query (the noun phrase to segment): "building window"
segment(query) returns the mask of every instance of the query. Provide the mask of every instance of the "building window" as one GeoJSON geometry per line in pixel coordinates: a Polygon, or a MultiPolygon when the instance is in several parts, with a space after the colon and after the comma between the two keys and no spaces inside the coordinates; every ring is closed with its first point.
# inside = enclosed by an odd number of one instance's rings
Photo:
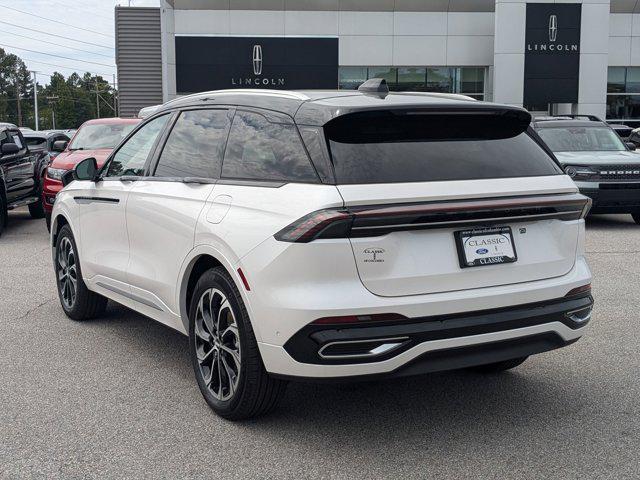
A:
{"type": "Polygon", "coordinates": [[[426,68],[405,67],[403,68],[397,68],[398,74],[397,91],[426,91],[426,68]]]}
{"type": "Polygon", "coordinates": [[[610,119],[640,119],[640,67],[609,67],[608,72],[607,95],[607,107],[606,116],[610,119]]]}
{"type": "Polygon", "coordinates": [[[339,89],[355,89],[366,80],[372,78],[384,78],[387,82],[391,91],[409,91],[455,93],[468,95],[480,100],[484,100],[485,67],[356,67],[347,66],[339,68],[339,89]]]}

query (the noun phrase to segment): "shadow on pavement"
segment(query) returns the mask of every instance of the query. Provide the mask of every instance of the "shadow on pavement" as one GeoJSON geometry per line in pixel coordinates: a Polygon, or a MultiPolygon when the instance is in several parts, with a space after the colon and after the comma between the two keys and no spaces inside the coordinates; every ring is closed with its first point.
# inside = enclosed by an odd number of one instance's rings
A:
{"type": "Polygon", "coordinates": [[[40,219],[35,219],[31,218],[27,207],[22,207],[8,212],[8,221],[0,239],[4,238],[6,236],[23,235],[30,234],[37,231],[41,231],[45,239],[48,235],[44,218],[40,219]]]}
{"type": "Polygon", "coordinates": [[[630,214],[621,214],[617,215],[591,215],[586,218],[586,226],[587,230],[591,228],[605,229],[609,227],[622,228],[640,228],[634,221],[630,214]]]}

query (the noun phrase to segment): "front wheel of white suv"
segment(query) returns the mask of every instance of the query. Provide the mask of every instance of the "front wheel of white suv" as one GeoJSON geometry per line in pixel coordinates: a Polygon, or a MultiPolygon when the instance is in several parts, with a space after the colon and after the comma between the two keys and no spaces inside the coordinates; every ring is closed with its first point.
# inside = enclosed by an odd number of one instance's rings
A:
{"type": "Polygon", "coordinates": [[[218,415],[229,420],[240,420],[261,415],[273,409],[284,392],[287,382],[270,377],[264,368],[246,308],[235,283],[225,269],[218,267],[206,271],[200,278],[194,290],[189,311],[189,327],[190,353],[197,382],[201,392],[207,403],[218,415]]]}
{"type": "Polygon", "coordinates": [[[96,317],[103,313],[107,304],[106,298],[88,289],[83,281],[79,259],[77,255],[77,248],[73,234],[69,226],[65,224],[60,230],[57,236],[55,254],[55,265],[56,281],[61,305],[66,315],[73,320],[84,320],[96,317]]]}
{"type": "Polygon", "coordinates": [[[632,213],[632,217],[636,224],[640,225],[640,212],[635,212],[637,213],[632,213]]]}

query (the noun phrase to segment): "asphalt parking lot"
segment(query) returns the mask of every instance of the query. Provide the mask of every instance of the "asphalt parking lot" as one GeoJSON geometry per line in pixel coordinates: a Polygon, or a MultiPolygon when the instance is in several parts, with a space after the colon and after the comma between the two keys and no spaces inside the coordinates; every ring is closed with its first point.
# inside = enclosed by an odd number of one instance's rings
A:
{"type": "Polygon", "coordinates": [[[627,216],[603,216],[588,220],[587,249],[594,276],[595,316],[588,336],[568,348],[531,358],[513,372],[497,376],[481,376],[465,372],[445,373],[385,382],[338,385],[291,384],[278,410],[268,417],[236,424],[219,419],[209,410],[196,387],[188,357],[186,337],[115,304],[110,305],[104,318],[80,324],[66,319],[58,303],[44,221],[31,220],[26,209],[10,212],[10,223],[0,240],[0,478],[348,478],[394,477],[399,478],[639,478],[640,467],[640,228],[627,216]]]}

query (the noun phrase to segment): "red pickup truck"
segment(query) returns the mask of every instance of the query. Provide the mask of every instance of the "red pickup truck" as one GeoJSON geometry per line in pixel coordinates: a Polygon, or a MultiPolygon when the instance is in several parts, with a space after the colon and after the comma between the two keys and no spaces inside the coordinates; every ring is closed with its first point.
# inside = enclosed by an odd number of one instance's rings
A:
{"type": "Polygon", "coordinates": [[[111,152],[120,142],[141,120],[137,118],[102,118],[88,121],[82,124],[70,142],[64,146],[59,144],[55,146],[62,151],[48,167],[45,177],[42,192],[47,228],[50,229],[51,214],[57,193],[63,188],[61,177],[69,170],[73,169],[78,162],[89,157],[95,157],[100,168],[111,152]]]}

